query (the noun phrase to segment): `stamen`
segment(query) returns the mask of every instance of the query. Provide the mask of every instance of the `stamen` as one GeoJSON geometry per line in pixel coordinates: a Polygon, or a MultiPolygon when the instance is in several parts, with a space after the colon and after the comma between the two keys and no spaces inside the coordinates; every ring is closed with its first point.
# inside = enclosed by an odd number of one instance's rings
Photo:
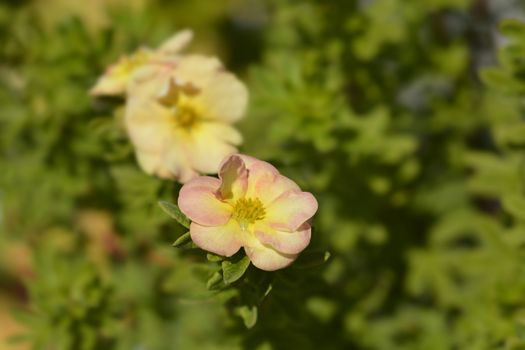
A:
{"type": "Polygon", "coordinates": [[[177,126],[181,127],[185,129],[189,129],[193,127],[198,120],[199,119],[198,114],[194,109],[188,106],[177,106],[175,113],[176,122],[177,126]]]}
{"type": "Polygon", "coordinates": [[[241,198],[234,203],[233,218],[237,220],[242,230],[246,230],[250,224],[252,224],[257,221],[264,219],[266,213],[263,205],[258,198],[241,198]]]}
{"type": "Polygon", "coordinates": [[[167,107],[174,106],[178,103],[180,95],[184,95],[192,97],[197,95],[201,91],[195,86],[189,82],[183,83],[174,78],[170,78],[168,82],[164,85],[162,90],[157,100],[162,104],[167,107]]]}

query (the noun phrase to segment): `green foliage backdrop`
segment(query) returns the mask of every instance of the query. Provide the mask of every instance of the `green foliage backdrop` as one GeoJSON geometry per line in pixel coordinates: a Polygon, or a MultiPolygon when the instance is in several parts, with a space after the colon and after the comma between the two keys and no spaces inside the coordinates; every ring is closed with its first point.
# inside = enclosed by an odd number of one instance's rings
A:
{"type": "Polygon", "coordinates": [[[9,1],[0,3],[0,292],[14,304],[25,332],[16,339],[37,349],[401,349],[442,350],[525,349],[525,30],[523,6],[517,1],[451,0],[333,0],[166,1],[98,2],[69,9],[66,1],[9,1]],[[103,69],[121,55],[143,44],[156,45],[177,30],[189,26],[197,32],[193,50],[219,56],[249,85],[250,111],[240,125],[245,140],[241,151],[269,161],[317,197],[320,207],[314,222],[313,242],[302,260],[282,272],[264,273],[252,269],[231,288],[214,288],[215,258],[197,250],[172,248],[171,243],[186,231],[157,207],[158,200],[174,201],[180,185],[148,176],[139,169],[122,125],[122,108],[119,101],[91,99],[87,92],[103,69]],[[300,268],[325,250],[332,254],[328,262],[312,268],[300,268]]]}

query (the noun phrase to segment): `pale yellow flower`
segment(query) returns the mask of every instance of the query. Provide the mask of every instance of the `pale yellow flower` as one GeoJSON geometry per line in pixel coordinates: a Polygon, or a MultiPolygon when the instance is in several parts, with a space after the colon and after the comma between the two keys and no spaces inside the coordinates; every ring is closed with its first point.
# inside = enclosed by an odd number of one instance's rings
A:
{"type": "Polygon", "coordinates": [[[134,146],[139,164],[145,172],[164,178],[172,178],[184,183],[201,174],[217,173],[222,160],[227,156],[237,152],[236,146],[242,142],[242,136],[231,124],[242,118],[247,105],[248,93],[243,83],[232,74],[226,71],[218,59],[199,55],[185,55],[180,57],[175,64],[146,65],[134,73],[132,80],[128,86],[125,122],[128,133],[134,146]]]}
{"type": "Polygon", "coordinates": [[[97,81],[94,87],[90,90],[90,94],[94,96],[108,95],[109,96],[125,96],[128,84],[135,73],[146,65],[170,65],[175,63],[179,56],[179,52],[191,41],[193,34],[191,30],[186,29],[178,32],[162,44],[158,49],[154,50],[146,47],[142,47],[132,54],[122,56],[117,63],[110,65],[102,76],[97,81]]]}

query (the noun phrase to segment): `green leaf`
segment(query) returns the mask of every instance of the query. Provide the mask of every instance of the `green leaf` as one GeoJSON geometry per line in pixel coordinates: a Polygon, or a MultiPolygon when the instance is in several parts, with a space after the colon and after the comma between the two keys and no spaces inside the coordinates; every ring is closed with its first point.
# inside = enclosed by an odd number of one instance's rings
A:
{"type": "Polygon", "coordinates": [[[519,20],[515,19],[507,19],[500,22],[499,27],[501,32],[506,36],[515,38],[519,38],[523,37],[524,34],[525,36],[525,23],[519,20]]]}
{"type": "Polygon", "coordinates": [[[249,260],[248,256],[244,256],[237,261],[227,260],[223,261],[221,265],[222,266],[224,283],[226,284],[230,284],[236,281],[243,276],[250,264],[250,260],[249,260]]]}
{"type": "Polygon", "coordinates": [[[245,305],[244,306],[238,307],[236,310],[236,314],[242,318],[246,327],[249,329],[251,328],[256,324],[258,315],[258,310],[256,306],[249,307],[245,305]]]}
{"type": "Polygon", "coordinates": [[[492,86],[496,88],[515,85],[515,83],[510,75],[505,71],[498,67],[492,67],[481,70],[480,74],[481,78],[487,85],[492,86]]]}
{"type": "Polygon", "coordinates": [[[189,228],[191,223],[190,219],[185,216],[180,210],[178,206],[172,203],[165,201],[158,201],[159,205],[167,214],[178,222],[183,226],[187,228],[189,228]]]}
{"type": "Polygon", "coordinates": [[[269,283],[265,291],[262,296],[261,300],[265,298],[269,295],[273,288],[273,285],[270,283],[269,283]]]}
{"type": "Polygon", "coordinates": [[[224,257],[211,253],[207,253],[206,257],[208,261],[213,262],[219,262],[224,260],[224,257]]]}
{"type": "Polygon", "coordinates": [[[293,265],[294,268],[304,269],[319,266],[325,263],[331,256],[330,252],[326,251],[311,251],[302,253],[295,263],[293,265]]]}
{"type": "Polygon", "coordinates": [[[192,243],[191,237],[190,236],[190,232],[187,232],[179,237],[173,244],[173,246],[179,248],[184,246],[188,244],[188,243],[192,243]]]}
{"type": "Polygon", "coordinates": [[[206,284],[208,290],[213,290],[220,289],[223,285],[223,278],[220,272],[218,271],[211,276],[207,282],[207,286],[206,284]]]}
{"type": "Polygon", "coordinates": [[[516,325],[516,333],[519,339],[523,341],[524,339],[525,341],[525,322],[522,320],[518,319],[516,325]]]}
{"type": "Polygon", "coordinates": [[[525,220],[525,198],[519,195],[515,194],[511,194],[504,197],[502,202],[503,206],[507,212],[522,220],[525,220]]]}

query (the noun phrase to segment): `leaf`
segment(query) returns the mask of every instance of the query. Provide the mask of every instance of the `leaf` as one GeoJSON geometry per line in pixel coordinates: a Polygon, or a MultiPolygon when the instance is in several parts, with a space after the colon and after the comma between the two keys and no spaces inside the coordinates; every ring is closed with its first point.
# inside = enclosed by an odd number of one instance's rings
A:
{"type": "Polygon", "coordinates": [[[158,201],[159,205],[167,214],[178,222],[183,226],[189,229],[191,221],[181,212],[178,206],[172,203],[165,201],[158,201]]]}
{"type": "Polygon", "coordinates": [[[243,276],[250,264],[250,260],[249,260],[248,256],[244,256],[237,261],[226,260],[222,262],[221,267],[222,265],[224,284],[230,284],[236,281],[243,276]]]}
{"type": "Polygon", "coordinates": [[[270,283],[269,283],[265,291],[262,296],[261,300],[265,298],[269,295],[273,288],[273,285],[270,283]]]}
{"type": "Polygon", "coordinates": [[[511,86],[515,84],[511,76],[505,72],[505,71],[498,67],[490,67],[484,69],[480,71],[481,79],[488,85],[497,88],[502,88],[507,86],[511,86]]]}
{"type": "Polygon", "coordinates": [[[522,319],[518,319],[516,323],[516,333],[519,339],[523,341],[524,339],[525,341],[525,323],[522,319]]]}
{"type": "Polygon", "coordinates": [[[319,266],[325,263],[331,256],[330,252],[326,251],[311,251],[300,254],[301,255],[293,265],[294,268],[304,269],[319,266]]]}
{"type": "Polygon", "coordinates": [[[238,307],[236,310],[236,314],[242,318],[246,327],[249,329],[256,325],[258,314],[258,310],[256,306],[249,307],[245,305],[244,306],[238,307]]]}
{"type": "Polygon", "coordinates": [[[192,243],[190,232],[186,232],[186,233],[180,236],[173,244],[173,246],[179,248],[189,243],[192,243]]]}
{"type": "Polygon", "coordinates": [[[499,28],[502,33],[506,36],[515,38],[519,38],[523,37],[524,34],[525,36],[525,25],[522,21],[514,19],[507,19],[503,21],[499,24],[499,28]]]}
{"type": "Polygon", "coordinates": [[[207,253],[206,257],[208,261],[213,262],[219,262],[224,260],[224,257],[211,253],[207,253]]]}
{"type": "Polygon", "coordinates": [[[223,285],[223,278],[220,272],[218,271],[211,276],[207,282],[207,286],[206,284],[208,290],[213,290],[220,289],[223,285]]]}
{"type": "Polygon", "coordinates": [[[511,214],[517,218],[525,221],[525,198],[519,195],[515,194],[509,194],[511,195],[504,196],[502,202],[503,206],[507,212],[511,214]]]}

